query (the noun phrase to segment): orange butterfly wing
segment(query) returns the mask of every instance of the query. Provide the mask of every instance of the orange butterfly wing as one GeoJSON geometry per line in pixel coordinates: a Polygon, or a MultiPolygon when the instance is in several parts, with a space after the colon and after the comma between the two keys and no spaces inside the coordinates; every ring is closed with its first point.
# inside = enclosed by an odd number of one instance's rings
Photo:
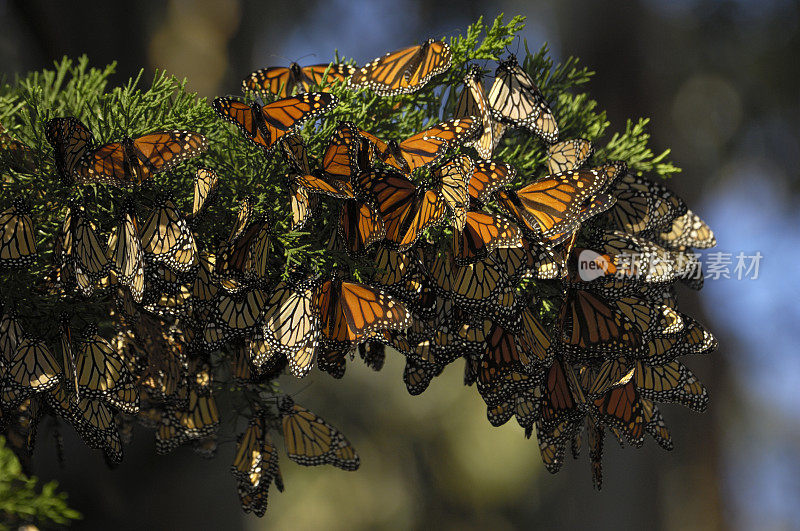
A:
{"type": "Polygon", "coordinates": [[[492,250],[501,247],[519,247],[522,243],[520,231],[514,224],[500,217],[483,212],[472,211],[467,213],[465,226],[463,231],[454,231],[454,260],[461,265],[465,265],[487,257],[492,250]]]}

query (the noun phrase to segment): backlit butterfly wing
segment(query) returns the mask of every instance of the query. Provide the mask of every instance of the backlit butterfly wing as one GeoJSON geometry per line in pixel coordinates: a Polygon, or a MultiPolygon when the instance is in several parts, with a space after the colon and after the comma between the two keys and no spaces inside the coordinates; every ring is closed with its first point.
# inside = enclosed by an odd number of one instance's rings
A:
{"type": "Polygon", "coordinates": [[[333,63],[331,64],[322,64],[310,65],[302,68],[303,79],[302,80],[304,91],[308,91],[313,86],[320,86],[323,92],[327,92],[331,89],[327,86],[337,82],[343,82],[356,71],[356,66],[340,63],[333,63]]]}
{"type": "Polygon", "coordinates": [[[361,187],[367,190],[375,198],[376,204],[385,225],[386,239],[394,244],[401,251],[410,248],[422,234],[424,229],[440,221],[445,211],[445,204],[438,192],[431,189],[419,188],[408,178],[397,173],[372,171],[361,175],[361,187]]]}
{"type": "MultiPolygon", "coordinates": [[[[296,86],[301,85],[304,92],[308,92],[312,85],[329,85],[338,81],[343,81],[356,70],[354,66],[343,64],[319,64],[302,67],[296,63],[291,63],[289,67],[269,67],[255,71],[243,81],[243,90],[257,93],[268,92],[283,98],[293,93],[296,86]]],[[[327,86],[321,89],[326,93],[330,90],[327,86]]]]}
{"type": "Polygon", "coordinates": [[[260,107],[260,121],[259,125],[262,129],[266,142],[265,149],[270,149],[287,134],[295,130],[307,120],[327,112],[338,104],[338,100],[335,96],[325,93],[305,93],[295,96],[281,99],[260,107]]]}
{"type": "Polygon", "coordinates": [[[514,180],[516,173],[516,169],[509,164],[498,161],[477,161],[474,165],[473,174],[469,181],[468,192],[471,198],[477,201],[484,202],[495,191],[504,187],[514,180]]]}
{"type": "Polygon", "coordinates": [[[29,264],[37,253],[34,227],[26,204],[20,197],[13,201],[12,206],[0,213],[0,267],[15,267],[29,264]]]}
{"type": "Polygon", "coordinates": [[[46,138],[54,149],[56,168],[63,181],[71,181],[74,170],[86,151],[92,147],[94,139],[88,128],[80,120],[70,117],[52,119],[47,122],[45,128],[46,138]]]}
{"type": "Polygon", "coordinates": [[[317,346],[320,333],[320,323],[319,318],[313,306],[313,293],[315,287],[313,283],[304,283],[298,286],[282,282],[274,288],[263,317],[263,335],[268,344],[288,359],[290,370],[295,377],[303,378],[313,366],[314,352],[317,346]]]}
{"type": "Polygon", "coordinates": [[[186,272],[197,265],[197,250],[194,237],[180,211],[169,198],[160,197],[157,201],[154,209],[144,225],[141,236],[142,246],[145,254],[150,256],[156,261],[161,262],[179,272],[186,272]]]}
{"type": "Polygon", "coordinates": [[[330,280],[322,283],[317,290],[315,306],[321,317],[323,336],[329,344],[343,346],[354,346],[362,342],[370,336],[372,332],[383,330],[406,330],[411,324],[411,315],[403,303],[379,290],[363,284],[330,280]]]}
{"type": "Polygon", "coordinates": [[[77,182],[84,184],[99,183],[122,187],[138,185],[152,178],[153,174],[169,170],[177,165],[206,151],[209,144],[204,136],[190,131],[174,130],[155,132],[133,139],[128,138],[120,142],[107,143],[87,152],[82,158],[75,170],[77,182]]]}
{"type": "Polygon", "coordinates": [[[246,139],[254,145],[265,150],[271,149],[273,145],[268,135],[263,130],[260,123],[263,119],[261,112],[261,108],[257,103],[249,104],[230,98],[217,98],[212,101],[212,106],[217,113],[225,120],[236,125],[244,135],[246,139]]]}
{"type": "Polygon", "coordinates": [[[3,386],[2,401],[5,405],[17,405],[31,394],[52,389],[58,382],[59,366],[48,346],[42,340],[26,337],[20,341],[10,362],[3,386]]]}
{"type": "Polygon", "coordinates": [[[523,222],[523,227],[535,233],[541,234],[556,243],[562,241],[580,226],[580,213],[583,203],[596,195],[608,181],[607,168],[558,174],[541,179],[514,192],[499,191],[495,195],[500,206],[510,215],[523,222]]]}
{"type": "Polygon", "coordinates": [[[475,148],[481,158],[489,159],[504,133],[507,125],[493,119],[483,86],[481,71],[478,67],[473,65],[469,70],[464,79],[465,86],[456,104],[454,117],[458,118],[470,116],[479,117],[482,125],[482,132],[479,138],[467,144],[475,148]]]}
{"type": "Polygon", "coordinates": [[[66,215],[62,231],[61,242],[61,266],[60,281],[65,283],[75,281],[79,290],[88,297],[93,291],[93,284],[105,275],[110,265],[96,235],[93,224],[87,219],[82,207],[73,204],[66,215]]]}
{"type": "Polygon", "coordinates": [[[192,213],[191,218],[196,219],[206,209],[216,193],[219,183],[218,175],[212,170],[205,168],[199,168],[196,173],[194,187],[192,213]]]}
{"type": "Polygon", "coordinates": [[[472,116],[457,118],[443,122],[410,137],[398,144],[390,143],[383,156],[386,163],[406,173],[410,173],[414,170],[438,162],[450,150],[471,139],[480,130],[480,119],[472,116]]]}
{"type": "Polygon", "coordinates": [[[279,403],[279,409],[282,419],[282,425],[285,444],[288,457],[299,464],[307,466],[317,466],[323,464],[330,464],[344,470],[356,470],[360,464],[360,460],[354,449],[341,432],[311,411],[296,404],[288,396],[284,396],[279,403]]]}
{"type": "Polygon", "coordinates": [[[511,55],[506,61],[501,62],[496,71],[496,77],[488,96],[489,104],[499,119],[506,120],[519,127],[525,127],[533,131],[549,143],[556,142],[558,135],[558,125],[544,98],[528,74],[520,67],[515,56],[511,55]]]}
{"type": "Polygon", "coordinates": [[[589,141],[582,139],[566,140],[550,145],[548,149],[548,166],[550,174],[561,173],[578,169],[591,155],[593,151],[593,147],[589,141]]]}
{"type": "Polygon", "coordinates": [[[121,217],[119,223],[109,235],[107,254],[112,269],[116,272],[121,283],[129,288],[134,300],[141,304],[144,291],[144,255],[138,225],[131,202],[125,206],[125,212],[121,217]]]}
{"type": "Polygon", "coordinates": [[[468,156],[460,156],[446,163],[432,173],[438,181],[436,187],[445,203],[449,207],[453,217],[453,225],[456,230],[463,230],[466,220],[466,213],[468,205],[468,194],[467,187],[473,173],[473,162],[468,156]]]}
{"type": "Polygon", "coordinates": [[[470,264],[487,257],[495,249],[502,247],[518,247],[522,243],[520,231],[514,224],[501,217],[483,212],[472,211],[467,213],[465,226],[463,231],[454,231],[453,253],[455,262],[461,265],[470,264]]]}
{"type": "Polygon", "coordinates": [[[368,63],[363,67],[357,70],[349,79],[349,85],[358,88],[369,88],[381,96],[390,96],[415,92],[420,89],[433,77],[446,71],[450,67],[452,56],[450,48],[446,43],[430,39],[421,45],[410,46],[391,52],[368,63]]]}
{"type": "Polygon", "coordinates": [[[372,245],[384,239],[386,232],[383,220],[377,209],[369,203],[353,200],[343,202],[340,211],[338,231],[339,236],[345,243],[345,248],[352,256],[357,256],[363,253],[372,245]]]}
{"type": "Polygon", "coordinates": [[[665,231],[661,232],[658,236],[658,241],[663,245],[672,249],[679,249],[682,247],[691,247],[701,249],[711,248],[717,244],[713,232],[707,224],[696,214],[689,210],[682,216],[673,220],[672,225],[665,231]]]}
{"type": "Polygon", "coordinates": [[[319,201],[318,197],[309,193],[309,191],[298,182],[291,180],[289,186],[289,190],[292,218],[291,231],[300,231],[316,209],[319,201]]]}

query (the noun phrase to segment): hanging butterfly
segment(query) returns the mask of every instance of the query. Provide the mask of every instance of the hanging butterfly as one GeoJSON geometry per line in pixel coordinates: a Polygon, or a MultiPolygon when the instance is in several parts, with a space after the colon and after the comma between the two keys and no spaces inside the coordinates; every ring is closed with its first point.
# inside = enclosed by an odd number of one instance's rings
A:
{"type": "Polygon", "coordinates": [[[434,186],[450,210],[453,220],[453,227],[457,230],[463,230],[466,220],[466,212],[469,205],[468,194],[468,184],[473,175],[473,161],[469,157],[461,155],[447,162],[432,172],[434,186]]]}
{"type": "Polygon", "coordinates": [[[343,82],[357,69],[353,65],[332,63],[318,64],[302,67],[294,61],[287,67],[269,67],[255,71],[242,82],[243,90],[257,93],[266,92],[276,95],[280,98],[284,98],[293,94],[297,88],[302,93],[308,92],[312,87],[322,86],[322,92],[330,92],[328,85],[338,82],[343,82]]]}
{"type": "Polygon", "coordinates": [[[60,261],[57,278],[60,283],[65,286],[76,286],[83,295],[90,296],[94,290],[94,283],[100,280],[108,271],[110,264],[100,244],[93,225],[86,217],[84,209],[76,203],[72,203],[66,213],[61,232],[56,244],[55,255],[60,261]]]}
{"type": "Polygon", "coordinates": [[[199,168],[196,172],[194,184],[192,211],[190,217],[193,221],[199,218],[203,214],[215,197],[219,186],[219,179],[216,172],[207,168],[199,168]]]}
{"type": "MultiPolygon", "coordinates": [[[[119,142],[108,143],[86,151],[73,170],[77,182],[83,184],[106,184],[118,187],[128,187],[142,184],[151,179],[154,174],[169,170],[189,159],[196,157],[207,150],[208,142],[204,136],[194,132],[182,130],[152,132],[136,138],[126,138],[119,142]]],[[[65,155],[65,164],[69,160],[65,155]]]]}
{"type": "Polygon", "coordinates": [[[343,201],[339,215],[338,234],[343,241],[348,254],[355,257],[361,255],[372,245],[383,240],[386,235],[386,228],[378,209],[370,199],[364,197],[363,201],[356,199],[343,201]]]}
{"type": "Polygon", "coordinates": [[[494,150],[508,127],[505,123],[494,119],[484,89],[481,69],[473,64],[467,71],[464,80],[464,87],[455,106],[454,118],[459,118],[471,116],[479,117],[482,125],[482,132],[479,138],[466,144],[475,148],[481,158],[490,159],[494,150]]]}
{"type": "Polygon", "coordinates": [[[91,131],[80,121],[72,117],[50,119],[45,125],[45,134],[46,138],[53,148],[55,153],[55,162],[58,173],[64,183],[71,183],[74,177],[73,173],[88,150],[92,149],[94,141],[91,131]]]}
{"type": "Polygon", "coordinates": [[[528,74],[520,67],[515,56],[511,54],[508,59],[500,63],[495,74],[495,80],[488,95],[488,100],[493,112],[498,120],[505,120],[518,127],[526,127],[550,143],[556,142],[558,135],[558,125],[545,99],[528,74]]]}
{"type": "Polygon", "coordinates": [[[297,463],[306,466],[316,466],[324,464],[330,464],[344,470],[354,471],[360,466],[360,460],[354,449],[341,432],[311,411],[298,405],[289,396],[283,396],[279,403],[279,412],[282,418],[282,429],[288,457],[297,463]]]}
{"type": "Polygon", "coordinates": [[[428,39],[425,43],[404,48],[389,53],[375,59],[356,71],[349,79],[349,86],[356,88],[369,88],[381,96],[391,96],[416,92],[426,85],[431,78],[444,72],[449,69],[452,58],[451,48],[445,42],[428,39]]]}
{"type": "Polygon", "coordinates": [[[471,199],[480,202],[486,202],[489,198],[490,194],[506,186],[513,181],[516,176],[516,169],[512,166],[506,163],[498,161],[477,161],[474,165],[473,173],[469,181],[468,192],[471,199]]]}
{"type": "Polygon", "coordinates": [[[637,176],[629,173],[622,176],[607,191],[616,199],[616,203],[603,218],[610,221],[614,227],[621,229],[630,234],[638,234],[644,232],[651,233],[656,232],[669,228],[668,224],[677,218],[686,214],[687,208],[685,202],[661,184],[642,176],[637,176]]]}
{"type": "Polygon", "coordinates": [[[292,134],[284,136],[283,145],[287,156],[292,164],[293,170],[288,177],[304,188],[310,193],[327,195],[338,198],[350,198],[354,196],[349,180],[333,178],[326,173],[312,169],[304,142],[298,135],[292,134]]]}
{"type": "Polygon", "coordinates": [[[314,357],[320,334],[320,319],[314,306],[314,297],[316,282],[307,280],[296,285],[290,282],[280,282],[273,290],[262,319],[263,325],[262,331],[264,339],[271,348],[288,359],[290,370],[295,377],[302,378],[308,373],[313,365],[314,357]]]}
{"type": "Polygon", "coordinates": [[[548,148],[548,167],[550,174],[562,173],[568,171],[573,171],[579,169],[593,153],[593,148],[590,142],[584,139],[571,139],[552,144],[548,148]]]}
{"type": "Polygon", "coordinates": [[[438,124],[414,135],[400,142],[393,140],[387,143],[362,130],[360,134],[372,143],[376,156],[385,163],[407,174],[418,168],[426,167],[439,161],[445,156],[447,152],[470,140],[480,129],[480,119],[474,116],[469,116],[462,118],[455,118],[438,124]]]}
{"type": "Polygon", "coordinates": [[[685,247],[689,247],[701,249],[706,249],[716,246],[716,241],[713,232],[707,224],[698,216],[689,209],[684,215],[673,220],[671,226],[666,230],[657,235],[657,242],[669,248],[681,250],[685,247]]]}
{"type": "Polygon", "coordinates": [[[518,227],[506,219],[496,215],[478,211],[471,211],[466,214],[465,226],[463,231],[453,231],[453,259],[457,264],[466,265],[486,258],[495,249],[503,247],[517,248],[522,245],[521,234],[518,227]]]}
{"type": "Polygon", "coordinates": [[[112,269],[116,273],[120,283],[128,287],[133,298],[137,303],[141,303],[144,290],[145,277],[144,272],[144,254],[138,225],[132,200],[128,199],[123,206],[118,225],[110,233],[107,246],[107,256],[112,269]]]}
{"type": "Polygon", "coordinates": [[[372,332],[383,330],[406,330],[411,324],[411,315],[403,303],[379,290],[363,284],[348,282],[335,278],[321,283],[315,292],[314,305],[317,313],[320,317],[323,343],[339,348],[352,348],[369,338],[372,332]]]}
{"type": "Polygon", "coordinates": [[[14,199],[11,206],[0,213],[0,267],[15,267],[29,265],[37,253],[36,242],[36,235],[30,215],[29,207],[23,199],[18,197],[14,199]]]}
{"type": "Polygon", "coordinates": [[[416,243],[426,228],[440,222],[445,212],[445,202],[438,190],[418,186],[406,176],[395,172],[372,171],[360,175],[359,186],[373,197],[377,208],[385,227],[385,238],[400,251],[408,249],[416,243]]]}
{"type": "Polygon", "coordinates": [[[181,212],[169,198],[161,196],[156,201],[154,209],[144,224],[141,235],[142,248],[146,255],[156,261],[164,264],[178,272],[187,272],[197,265],[197,249],[194,237],[181,212]]]}
{"type": "MultiPolygon", "coordinates": [[[[592,199],[605,186],[619,175],[622,168],[617,164],[609,164],[598,169],[569,172],[546,177],[515,191],[495,191],[495,198],[502,209],[520,224],[530,235],[542,235],[556,244],[571,236],[578,228],[582,220],[581,211],[585,201],[592,199]]],[[[587,210],[584,214],[591,213],[587,210]]]]}
{"type": "Polygon", "coordinates": [[[216,98],[212,103],[212,107],[223,119],[236,125],[250,142],[256,146],[268,152],[287,134],[295,130],[307,120],[327,112],[338,104],[338,100],[334,95],[323,93],[305,93],[300,95],[284,98],[265,105],[259,101],[249,104],[230,98],[216,98]]]}

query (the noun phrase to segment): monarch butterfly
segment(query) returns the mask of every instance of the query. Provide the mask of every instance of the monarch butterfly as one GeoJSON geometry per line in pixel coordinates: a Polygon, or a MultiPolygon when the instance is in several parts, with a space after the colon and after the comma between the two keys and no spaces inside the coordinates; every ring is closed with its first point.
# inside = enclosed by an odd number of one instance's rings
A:
{"type": "Polygon", "coordinates": [[[349,200],[342,202],[339,218],[338,235],[344,241],[346,251],[353,256],[361,255],[372,245],[386,238],[386,230],[384,222],[377,208],[370,200],[366,198],[362,201],[358,200],[349,200]]]}
{"type": "Polygon", "coordinates": [[[0,157],[8,161],[12,170],[23,173],[33,173],[36,169],[36,164],[33,150],[23,143],[17,140],[13,139],[4,126],[0,123],[0,157]]]}
{"type": "Polygon", "coordinates": [[[335,129],[326,147],[322,160],[322,169],[328,175],[333,176],[349,184],[351,178],[359,172],[368,170],[367,164],[359,168],[359,156],[362,138],[359,133],[359,129],[351,122],[340,122],[335,129]]]}
{"type": "Polygon", "coordinates": [[[233,333],[242,333],[253,328],[258,324],[267,300],[267,295],[262,289],[254,288],[247,291],[231,295],[219,292],[214,307],[216,324],[233,333]]]}
{"type": "Polygon", "coordinates": [[[284,395],[279,402],[279,411],[281,415],[283,432],[288,457],[299,464],[307,466],[315,466],[323,464],[330,464],[344,470],[354,471],[360,466],[360,460],[354,449],[344,436],[337,429],[309,410],[294,403],[290,397],[284,395]]]}
{"type": "Polygon", "coordinates": [[[58,383],[59,370],[58,365],[50,349],[42,340],[30,337],[23,337],[19,342],[12,357],[9,362],[3,385],[2,402],[5,407],[10,408],[19,404],[32,394],[49,390],[58,383]]]}
{"type": "Polygon", "coordinates": [[[455,118],[435,125],[400,142],[393,140],[387,143],[363,131],[359,133],[372,144],[377,155],[382,161],[403,172],[409,174],[416,169],[428,166],[437,162],[449,151],[469,140],[477,133],[480,127],[480,120],[473,115],[461,118],[455,118]]]}
{"type": "Polygon", "coordinates": [[[511,55],[508,59],[500,63],[495,74],[495,80],[488,95],[488,101],[498,120],[506,120],[516,126],[530,129],[549,143],[555,142],[558,137],[558,125],[547,103],[529,75],[520,67],[515,56],[511,55]]]}
{"type": "Polygon", "coordinates": [[[302,378],[309,372],[313,364],[315,351],[318,343],[320,332],[320,320],[313,306],[313,297],[316,286],[313,281],[305,281],[296,286],[292,283],[281,282],[274,288],[263,317],[263,337],[270,347],[287,358],[290,370],[295,377],[302,378]]]}
{"type": "Polygon", "coordinates": [[[590,157],[593,152],[593,148],[590,142],[584,139],[571,139],[552,144],[548,148],[548,167],[550,174],[554,174],[577,170],[590,157]]]}
{"type": "Polygon", "coordinates": [[[290,181],[289,190],[291,212],[292,214],[292,220],[290,229],[293,231],[300,231],[305,225],[318,206],[319,198],[315,195],[310,194],[308,189],[304,187],[297,181],[290,181]]]}
{"type": "Polygon", "coordinates": [[[411,324],[411,316],[404,304],[392,297],[367,285],[342,281],[336,278],[321,283],[315,293],[314,305],[320,317],[323,343],[339,348],[351,348],[367,339],[372,332],[386,329],[393,330],[406,330],[411,324]]]}
{"type": "MultiPolygon", "coordinates": [[[[270,437],[265,425],[263,417],[259,414],[255,414],[250,420],[246,429],[237,439],[237,446],[231,470],[239,485],[239,491],[243,506],[248,512],[248,506],[253,504],[251,498],[259,498],[256,492],[263,492],[263,505],[266,509],[267,490],[274,479],[279,490],[283,490],[279,471],[277,450],[270,437]]],[[[259,508],[249,508],[258,514],[259,508]]]]}
{"type": "Polygon", "coordinates": [[[373,171],[361,175],[360,186],[368,191],[374,198],[385,227],[386,237],[398,250],[403,251],[413,246],[420,237],[424,229],[439,222],[445,213],[445,203],[438,191],[428,188],[418,187],[407,177],[397,173],[373,171]]]}
{"type": "Polygon", "coordinates": [[[466,219],[466,213],[468,205],[468,196],[467,185],[473,174],[473,162],[468,156],[461,156],[448,161],[432,173],[436,182],[435,187],[439,192],[445,203],[449,208],[453,217],[453,225],[456,230],[463,230],[466,219]]]}
{"type": "Polygon", "coordinates": [[[359,355],[367,366],[376,372],[381,370],[384,366],[386,354],[385,353],[385,346],[382,342],[376,341],[370,341],[358,346],[359,355]]]}
{"type": "Polygon", "coordinates": [[[191,217],[193,220],[199,218],[216,195],[219,183],[219,179],[217,173],[207,168],[199,168],[196,173],[194,184],[193,201],[191,217]]]}
{"type": "Polygon", "coordinates": [[[426,390],[433,378],[439,375],[443,370],[445,366],[416,359],[411,357],[407,357],[403,377],[403,379],[409,393],[415,396],[420,394],[426,390]]]}
{"type": "Polygon", "coordinates": [[[643,411],[638,392],[633,382],[630,382],[621,386],[613,388],[591,402],[592,408],[596,413],[598,420],[623,432],[632,446],[640,447],[643,443],[645,432],[643,411]]]}
{"type": "Polygon", "coordinates": [[[154,209],[145,223],[141,235],[142,247],[145,254],[154,260],[162,263],[179,272],[187,272],[197,265],[197,247],[192,233],[181,212],[169,198],[162,196],[157,199],[154,209]]]}
{"type": "Polygon", "coordinates": [[[32,261],[37,252],[35,234],[33,224],[29,214],[29,208],[21,198],[15,198],[11,207],[0,213],[0,267],[13,267],[27,265],[32,261]]]}
{"type": "Polygon", "coordinates": [[[689,209],[684,215],[674,219],[670,228],[657,235],[657,242],[669,248],[681,250],[685,247],[691,247],[701,249],[706,249],[716,246],[716,241],[713,232],[707,224],[698,216],[689,209]]]}
{"type": "Polygon", "coordinates": [[[464,87],[456,104],[454,116],[458,118],[470,116],[475,116],[480,118],[482,126],[482,132],[479,138],[467,144],[475,148],[481,158],[487,159],[491,158],[493,152],[506,130],[507,125],[494,119],[484,90],[481,71],[475,64],[468,69],[464,79],[464,87]]]}
{"type": "Polygon", "coordinates": [[[85,332],[76,363],[76,375],[78,387],[81,395],[92,399],[103,400],[128,414],[136,414],[139,410],[139,394],[132,377],[124,361],[110,343],[99,335],[95,326],[89,326],[85,332]]]}
{"type": "Polygon", "coordinates": [[[188,395],[187,409],[178,411],[178,421],[181,429],[188,438],[195,439],[206,437],[214,433],[219,423],[219,415],[215,399],[211,393],[200,393],[190,388],[188,395]]]}
{"type": "Polygon", "coordinates": [[[214,276],[228,292],[236,292],[245,287],[252,278],[264,278],[268,264],[269,238],[269,224],[264,218],[258,218],[248,225],[231,240],[224,243],[215,261],[214,276]]]}
{"type": "Polygon", "coordinates": [[[494,191],[504,187],[514,180],[516,173],[516,169],[512,166],[506,163],[498,161],[477,161],[474,166],[474,171],[469,181],[468,190],[470,197],[476,201],[485,202],[494,191]]]}
{"type": "Polygon", "coordinates": [[[360,88],[369,88],[381,96],[391,96],[416,92],[422,88],[431,78],[444,72],[449,69],[452,58],[451,48],[445,42],[429,39],[422,44],[406,47],[386,54],[375,59],[356,71],[350,78],[348,82],[351,87],[360,88]]]}
{"type": "MultiPolygon", "coordinates": [[[[504,293],[510,292],[511,288],[510,280],[499,270],[487,261],[479,261],[473,264],[463,265],[453,264],[450,269],[450,295],[456,303],[465,308],[486,307],[502,299],[504,293]]],[[[441,270],[441,274],[447,270],[441,270]]],[[[444,256],[445,260],[450,258],[444,256]]]]}
{"type": "Polygon", "coordinates": [[[50,406],[58,415],[63,417],[71,423],[82,439],[89,447],[102,450],[110,464],[118,464],[123,459],[123,451],[119,433],[112,410],[104,402],[86,397],[82,397],[75,402],[71,399],[67,390],[64,386],[58,385],[46,395],[47,401],[50,406]]]}
{"type": "Polygon", "coordinates": [[[99,183],[120,187],[128,187],[141,184],[151,179],[154,174],[166,171],[189,159],[196,157],[207,150],[208,142],[204,136],[195,132],[179,130],[153,132],[136,138],[126,138],[121,141],[104,144],[85,153],[73,170],[78,183],[87,184],[99,183]]]}
{"type": "Polygon", "coordinates": [[[90,130],[80,121],[72,117],[50,119],[45,125],[45,137],[54,149],[56,168],[63,182],[67,183],[72,181],[74,172],[86,152],[93,147],[94,139],[90,130]]]}
{"type": "Polygon", "coordinates": [[[325,86],[338,82],[342,82],[357,69],[352,65],[332,63],[319,64],[302,67],[293,61],[288,67],[270,67],[258,70],[252,73],[242,83],[244,91],[258,92],[268,92],[276,95],[280,98],[284,98],[292,94],[297,87],[301,88],[301,92],[307,92],[314,86],[324,86],[321,91],[329,92],[329,88],[325,86]]]}
{"type": "Polygon", "coordinates": [[[611,222],[612,226],[631,234],[648,233],[662,229],[676,218],[685,214],[687,209],[685,202],[661,184],[640,176],[625,174],[609,188],[609,193],[615,197],[617,203],[602,217],[611,222]]]}
{"type": "Polygon", "coordinates": [[[512,248],[498,248],[491,253],[490,257],[494,264],[503,271],[514,281],[525,278],[544,279],[550,279],[561,278],[565,263],[563,254],[555,251],[542,242],[536,242],[527,238],[523,237],[521,246],[512,248]]]}
{"type": "Polygon", "coordinates": [[[294,172],[290,174],[290,179],[294,180],[301,186],[305,188],[311,193],[323,194],[339,198],[353,197],[353,193],[349,181],[332,178],[325,174],[312,170],[308,157],[305,145],[299,136],[292,134],[284,137],[283,144],[286,152],[294,167],[294,172]]]}
{"type": "Polygon", "coordinates": [[[22,340],[25,334],[23,329],[17,318],[16,314],[12,311],[5,311],[0,317],[0,370],[6,371],[11,363],[16,352],[17,347],[22,340]]]}
{"type": "Polygon", "coordinates": [[[338,99],[331,94],[319,93],[306,93],[297,96],[287,97],[265,105],[256,102],[248,104],[229,98],[216,98],[212,103],[212,107],[223,119],[236,125],[242,132],[247,140],[256,146],[268,152],[287,134],[293,131],[307,120],[329,111],[338,104],[338,99]]]}
{"type": "Polygon", "coordinates": [[[68,208],[63,224],[61,234],[57,242],[56,255],[61,261],[58,278],[63,285],[74,282],[81,293],[87,296],[91,295],[93,291],[93,284],[106,274],[110,265],[95,233],[93,224],[85,216],[84,208],[74,203],[68,208]]]}
{"type": "Polygon", "coordinates": [[[521,235],[517,226],[502,217],[484,212],[471,211],[466,214],[466,223],[463,231],[453,231],[453,257],[456,264],[467,265],[486,258],[495,249],[503,247],[519,247],[521,243],[521,235]]]}
{"type": "Polygon", "coordinates": [[[555,440],[559,444],[563,443],[577,429],[579,421],[583,418],[582,406],[585,401],[583,394],[576,380],[572,367],[556,359],[549,368],[542,386],[542,402],[541,429],[537,429],[537,436],[541,435],[555,440]]]}
{"type": "Polygon", "coordinates": [[[641,332],[617,310],[601,298],[587,291],[570,289],[562,305],[559,318],[561,330],[561,339],[564,344],[583,349],[590,347],[621,347],[628,348],[638,346],[641,342],[641,332]]]}
{"type": "Polygon", "coordinates": [[[584,201],[593,197],[611,180],[617,176],[618,168],[611,164],[598,169],[563,173],[544,178],[513,192],[495,191],[495,197],[502,209],[515,219],[521,222],[523,227],[530,233],[543,235],[555,243],[562,241],[576,231],[580,223],[580,211],[584,201]]]}
{"type": "Polygon", "coordinates": [[[128,287],[133,298],[137,303],[141,303],[144,291],[145,276],[144,271],[144,254],[134,209],[131,201],[126,201],[119,223],[109,235],[107,247],[107,256],[111,264],[112,269],[117,273],[120,283],[128,287]]]}

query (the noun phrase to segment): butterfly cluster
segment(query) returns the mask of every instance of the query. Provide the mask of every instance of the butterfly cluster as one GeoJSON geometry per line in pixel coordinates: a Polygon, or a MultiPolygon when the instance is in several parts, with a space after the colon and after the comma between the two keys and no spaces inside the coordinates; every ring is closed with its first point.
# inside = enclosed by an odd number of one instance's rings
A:
{"type": "MultiPolygon", "coordinates": [[[[586,444],[595,485],[601,487],[604,434],[640,447],[647,433],[668,450],[673,444],[656,403],[673,402],[702,411],[709,400],[704,387],[678,357],[712,352],[717,341],[702,325],[677,309],[675,284],[702,287],[702,270],[692,250],[715,245],[712,230],[664,185],[629,170],[624,161],[604,160],[584,138],[560,139],[557,117],[529,74],[513,55],[498,64],[488,92],[478,65],[461,65],[464,75],[443,119],[404,139],[386,137],[392,121],[371,128],[366,117],[341,115],[336,91],[347,90],[355,98],[389,98],[418,92],[455,66],[450,45],[433,39],[383,55],[361,67],[339,64],[264,68],[243,80],[246,98],[220,97],[210,104],[217,116],[239,128],[232,141],[249,144],[263,163],[282,167],[280,197],[272,198],[286,214],[288,234],[312,234],[325,228],[331,239],[315,243],[332,256],[346,257],[330,272],[283,261],[281,226],[253,196],[239,197],[237,213],[229,228],[209,212],[228,176],[203,155],[213,143],[201,132],[172,128],[100,144],[86,125],[74,117],[58,117],[41,124],[52,155],[48,163],[65,186],[120,190],[112,226],[97,225],[85,194],[69,201],[52,242],[52,263],[43,289],[52,296],[81,301],[101,297],[114,303],[103,324],[68,312],[58,315],[57,342],[29,333],[18,301],[4,299],[0,314],[0,402],[3,432],[19,447],[33,450],[39,420],[47,414],[72,425],[88,446],[101,450],[110,464],[119,463],[135,422],[154,431],[159,454],[188,444],[204,455],[214,455],[220,421],[219,392],[230,392],[247,426],[238,434],[232,471],[244,511],[264,515],[270,485],[284,490],[276,442],[282,439],[288,459],[305,466],[327,464],[353,471],[361,464],[354,447],[338,429],[273,386],[281,375],[304,379],[314,367],[340,379],[357,353],[375,371],[383,366],[387,345],[405,358],[404,382],[410,394],[421,394],[450,363],[463,363],[465,380],[486,402],[488,422],[497,427],[515,418],[526,438],[536,434],[544,465],[553,473],[561,467],[568,446],[574,455],[586,444]],[[525,175],[495,153],[530,136],[542,144],[548,158],[536,174],[525,175]],[[174,195],[162,192],[152,183],[188,162],[196,165],[190,212],[184,213],[174,195]],[[320,141],[317,129],[321,122],[333,123],[330,136],[320,141]],[[209,224],[227,235],[219,239],[202,231],[209,224]]],[[[13,271],[32,263],[42,245],[28,201],[19,196],[0,203],[0,268],[13,271]]],[[[23,144],[3,134],[2,155],[16,173],[42,164],[23,144]]]]}

